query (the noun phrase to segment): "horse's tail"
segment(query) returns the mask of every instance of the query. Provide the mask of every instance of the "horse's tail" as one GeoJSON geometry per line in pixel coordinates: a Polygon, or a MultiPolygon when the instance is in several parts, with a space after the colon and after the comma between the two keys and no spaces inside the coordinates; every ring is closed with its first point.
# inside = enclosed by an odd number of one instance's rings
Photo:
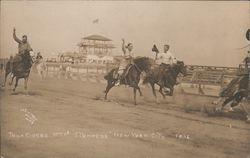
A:
{"type": "Polygon", "coordinates": [[[106,80],[108,80],[109,77],[109,73],[105,75],[104,78],[106,80]]]}
{"type": "Polygon", "coordinates": [[[113,74],[115,69],[113,69],[107,73],[104,77],[105,80],[109,80],[113,78],[113,74]]]}

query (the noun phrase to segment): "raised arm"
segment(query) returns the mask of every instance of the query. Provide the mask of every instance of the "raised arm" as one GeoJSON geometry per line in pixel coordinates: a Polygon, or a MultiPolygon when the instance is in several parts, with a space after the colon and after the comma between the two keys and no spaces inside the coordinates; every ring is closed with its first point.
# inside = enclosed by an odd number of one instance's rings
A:
{"type": "Polygon", "coordinates": [[[14,40],[18,43],[21,43],[21,41],[18,37],[17,39],[15,27],[13,30],[13,36],[14,40]]]}
{"type": "Polygon", "coordinates": [[[125,41],[123,37],[122,39],[122,50],[125,55],[126,52],[125,41]]]}

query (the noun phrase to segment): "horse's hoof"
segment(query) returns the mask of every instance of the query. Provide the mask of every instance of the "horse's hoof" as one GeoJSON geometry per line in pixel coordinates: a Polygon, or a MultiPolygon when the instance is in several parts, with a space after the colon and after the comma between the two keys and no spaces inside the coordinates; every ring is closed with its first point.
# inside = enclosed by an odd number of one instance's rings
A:
{"type": "Polygon", "coordinates": [[[247,117],[247,118],[246,122],[249,123],[250,123],[250,115],[245,116],[247,117]]]}
{"type": "Polygon", "coordinates": [[[218,102],[217,101],[213,101],[212,104],[214,105],[218,105],[218,102]]]}
{"type": "Polygon", "coordinates": [[[250,118],[245,121],[250,124],[250,118]]]}
{"type": "Polygon", "coordinates": [[[233,112],[234,110],[231,106],[228,110],[228,112],[233,112]]]}
{"type": "Polygon", "coordinates": [[[216,113],[217,112],[221,112],[222,110],[222,108],[221,107],[217,108],[219,107],[215,108],[216,113]]]}

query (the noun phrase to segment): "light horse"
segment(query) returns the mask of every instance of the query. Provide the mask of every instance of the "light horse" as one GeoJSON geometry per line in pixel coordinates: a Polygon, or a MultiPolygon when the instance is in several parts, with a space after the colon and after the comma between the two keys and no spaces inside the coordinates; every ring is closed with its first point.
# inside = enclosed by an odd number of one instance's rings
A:
{"type": "Polygon", "coordinates": [[[47,65],[45,61],[42,60],[44,59],[37,59],[39,60],[35,60],[34,65],[34,66],[36,70],[36,71],[41,79],[44,79],[46,76],[47,65]]]}

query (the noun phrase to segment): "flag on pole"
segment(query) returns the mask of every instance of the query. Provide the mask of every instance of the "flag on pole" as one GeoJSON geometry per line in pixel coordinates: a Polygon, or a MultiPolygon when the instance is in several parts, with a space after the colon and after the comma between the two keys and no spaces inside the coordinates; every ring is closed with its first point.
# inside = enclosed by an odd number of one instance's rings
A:
{"type": "Polygon", "coordinates": [[[152,50],[152,51],[156,53],[155,56],[155,61],[157,58],[157,54],[158,56],[159,51],[155,44],[154,43],[152,50]]]}
{"type": "Polygon", "coordinates": [[[97,24],[99,21],[98,17],[97,19],[93,20],[93,24],[97,24]]]}

